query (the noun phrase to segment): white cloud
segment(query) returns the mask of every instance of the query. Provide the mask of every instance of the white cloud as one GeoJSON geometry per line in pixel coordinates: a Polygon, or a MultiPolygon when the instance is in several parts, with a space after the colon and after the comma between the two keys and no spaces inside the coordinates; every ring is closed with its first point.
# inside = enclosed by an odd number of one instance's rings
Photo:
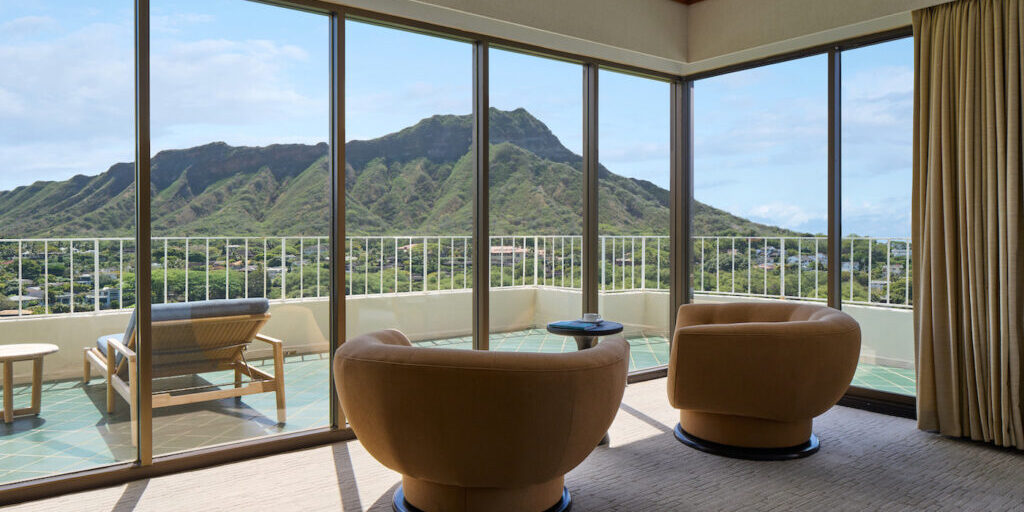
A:
{"type": "MultiPolygon", "coordinates": [[[[64,179],[77,173],[96,174],[117,162],[131,160],[134,149],[134,94],[133,29],[129,16],[116,23],[91,23],[66,31],[28,39],[6,37],[11,30],[47,26],[51,21],[39,17],[9,21],[0,26],[0,116],[0,191],[42,179],[64,179]]],[[[221,140],[237,144],[265,144],[281,141],[317,142],[326,138],[329,118],[329,86],[326,62],[322,67],[322,77],[295,68],[311,61],[309,53],[296,45],[264,40],[195,39],[186,41],[154,39],[152,61],[154,150],[221,140]],[[308,85],[320,81],[322,89],[308,85]]],[[[207,22],[206,16],[178,15],[159,22],[169,26],[207,22]]]]}
{"type": "Polygon", "coordinates": [[[798,230],[815,230],[827,219],[824,212],[814,212],[796,204],[784,202],[772,202],[751,206],[744,212],[745,216],[759,222],[776,225],[798,230]]]}
{"type": "Polygon", "coordinates": [[[174,34],[180,33],[182,29],[188,26],[205,23],[210,23],[216,19],[211,15],[192,13],[175,13],[167,15],[157,15],[155,14],[151,16],[151,31],[155,33],[174,34]]]}
{"type": "Polygon", "coordinates": [[[609,143],[605,144],[600,147],[600,159],[604,162],[634,162],[664,160],[667,161],[670,157],[670,145],[666,143],[647,142],[625,143],[609,143]]]}
{"type": "Polygon", "coordinates": [[[32,35],[58,27],[57,21],[52,18],[45,16],[25,16],[10,20],[0,25],[0,35],[7,37],[14,37],[28,35],[32,35]]]}

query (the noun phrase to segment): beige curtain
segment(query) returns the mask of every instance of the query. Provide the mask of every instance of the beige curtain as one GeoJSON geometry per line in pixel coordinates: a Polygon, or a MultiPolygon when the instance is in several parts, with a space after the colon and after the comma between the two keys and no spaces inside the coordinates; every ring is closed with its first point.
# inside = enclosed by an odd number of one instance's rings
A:
{"type": "Polygon", "coordinates": [[[915,42],[915,100],[913,186],[913,281],[918,381],[918,426],[923,429],[1024,449],[1024,426],[1022,422],[1022,335],[1024,331],[1024,257],[1022,250],[1022,95],[1021,76],[1024,59],[1024,0],[962,0],[914,12],[913,27],[915,42]]]}

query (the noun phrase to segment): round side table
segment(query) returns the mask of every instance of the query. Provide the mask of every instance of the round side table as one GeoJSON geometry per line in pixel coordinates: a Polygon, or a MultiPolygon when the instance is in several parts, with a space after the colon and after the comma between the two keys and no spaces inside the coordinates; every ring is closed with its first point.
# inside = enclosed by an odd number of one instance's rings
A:
{"type": "Polygon", "coordinates": [[[44,356],[57,352],[59,347],[52,344],[12,344],[8,345],[0,345],[0,360],[3,364],[3,421],[10,424],[15,416],[30,415],[38,415],[40,411],[43,362],[44,356]],[[33,374],[31,394],[31,407],[13,410],[13,362],[28,361],[33,361],[33,374]]]}
{"type": "Polygon", "coordinates": [[[547,331],[553,334],[568,336],[572,336],[575,340],[579,350],[591,348],[596,344],[599,337],[604,336],[621,333],[623,330],[623,325],[619,323],[603,320],[584,331],[576,329],[561,328],[552,323],[547,324],[547,331]]]}

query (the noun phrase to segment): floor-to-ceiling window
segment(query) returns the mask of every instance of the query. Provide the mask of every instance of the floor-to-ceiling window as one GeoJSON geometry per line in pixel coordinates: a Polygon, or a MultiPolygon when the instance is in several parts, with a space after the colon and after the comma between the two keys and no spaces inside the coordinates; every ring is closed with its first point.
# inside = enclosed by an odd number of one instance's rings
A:
{"type": "Polygon", "coordinates": [[[490,144],[489,204],[490,232],[490,349],[503,351],[558,352],[576,349],[574,339],[547,333],[544,326],[551,321],[578,318],[582,312],[582,230],[583,216],[582,143],[582,66],[577,64],[492,48],[489,57],[490,110],[489,114],[490,144]]]}
{"type": "Polygon", "coordinates": [[[605,318],[624,324],[624,335],[631,344],[631,370],[668,364],[670,259],[669,229],[670,169],[670,84],[662,81],[601,69],[599,73],[598,132],[599,169],[598,212],[599,239],[598,244],[599,313],[605,318]]]}
{"type": "Polygon", "coordinates": [[[841,126],[842,132],[842,237],[840,267],[842,282],[841,299],[843,309],[859,321],[862,332],[861,362],[854,384],[878,390],[909,395],[915,394],[911,269],[910,221],[912,176],[913,76],[913,40],[906,38],[842,52],[841,126]]]}
{"type": "Polygon", "coordinates": [[[472,193],[473,165],[470,155],[472,135],[472,47],[469,43],[354,21],[346,21],[346,167],[346,236],[344,268],[347,277],[346,328],[348,337],[387,328],[399,329],[418,345],[471,349],[472,289],[472,193]]]}
{"type": "Polygon", "coordinates": [[[827,207],[828,203],[827,56],[819,55],[697,80],[694,85],[694,197],[692,225],[693,259],[691,281],[695,302],[724,302],[740,300],[793,300],[823,302],[827,299],[827,207]]]}
{"type": "Polygon", "coordinates": [[[153,338],[153,451],[156,455],[328,424],[328,387],[330,174],[327,142],[330,137],[329,21],[327,16],[239,0],[187,1],[155,0],[151,1],[151,55],[152,138],[151,183],[153,338]],[[207,394],[219,390],[244,390],[253,394],[219,399],[207,394]]]}
{"type": "MultiPolygon", "coordinates": [[[[86,4],[46,0],[35,2],[4,2],[0,10],[0,357],[7,367],[3,384],[6,406],[15,414],[0,423],[0,484],[79,470],[135,459],[128,409],[123,402],[110,404],[116,408],[109,414],[103,370],[93,365],[90,382],[83,382],[83,350],[107,350],[101,334],[123,332],[134,300],[135,193],[133,83],[133,2],[120,0],[97,1],[86,4]]],[[[129,370],[125,363],[119,371],[127,379],[129,370]]]]}

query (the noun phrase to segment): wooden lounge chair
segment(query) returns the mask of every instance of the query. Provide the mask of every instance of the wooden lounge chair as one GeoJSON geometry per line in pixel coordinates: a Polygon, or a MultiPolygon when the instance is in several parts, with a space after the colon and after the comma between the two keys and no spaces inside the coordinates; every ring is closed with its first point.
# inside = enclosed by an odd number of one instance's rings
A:
{"type": "MultiPolygon", "coordinates": [[[[219,300],[152,305],[152,378],[176,377],[223,370],[234,370],[234,387],[205,386],[213,390],[196,391],[205,387],[153,392],[152,408],[193,403],[266,392],[276,392],[278,423],[285,423],[285,403],[282,341],[258,333],[269,318],[269,304],[265,298],[219,300]],[[244,358],[244,351],[254,339],[272,345],[274,362],[274,375],[250,365],[244,358]],[[249,382],[243,386],[243,375],[249,378],[249,382]]],[[[124,334],[106,335],[98,338],[96,346],[85,348],[83,381],[87,384],[90,379],[91,363],[105,369],[107,380],[107,413],[114,413],[115,391],[130,403],[133,444],[137,443],[135,424],[137,420],[137,372],[135,316],[134,311],[124,334]]]]}

